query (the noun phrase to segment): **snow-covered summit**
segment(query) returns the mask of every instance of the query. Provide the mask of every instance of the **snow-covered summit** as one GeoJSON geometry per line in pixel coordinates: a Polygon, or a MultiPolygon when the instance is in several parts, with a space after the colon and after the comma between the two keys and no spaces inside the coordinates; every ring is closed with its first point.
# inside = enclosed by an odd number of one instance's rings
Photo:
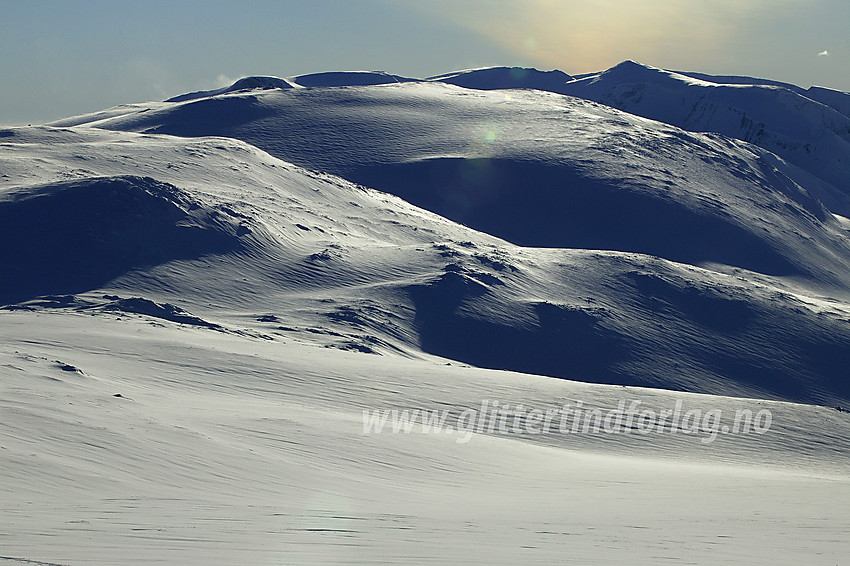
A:
{"type": "MultiPolygon", "coordinates": [[[[293,255],[309,258],[307,269],[295,261],[285,279],[320,289],[341,279],[387,285],[373,270],[373,260],[342,251],[359,246],[369,234],[383,246],[432,242],[440,257],[456,258],[438,267],[435,279],[408,265],[407,251],[394,255],[393,287],[416,317],[387,327],[388,314],[357,314],[357,320],[369,320],[370,338],[407,352],[423,350],[477,365],[566,377],[577,372],[585,379],[738,394],[760,392],[796,400],[846,398],[846,384],[837,375],[846,331],[838,321],[798,320],[794,325],[809,335],[824,337],[815,357],[800,336],[780,337],[767,327],[786,328],[794,316],[772,305],[753,287],[732,291],[727,278],[740,278],[748,284],[843,304],[850,281],[850,247],[847,236],[848,199],[836,187],[757,145],[719,134],[692,132],[594,102],[534,89],[494,92],[432,81],[399,82],[382,74],[319,74],[314,87],[243,90],[174,102],[134,105],[56,123],[73,129],[10,130],[8,150],[39,147],[51,154],[9,162],[6,168],[26,178],[40,169],[53,171],[22,186],[56,187],[64,167],[85,177],[115,178],[128,174],[122,165],[102,167],[98,156],[69,143],[83,132],[135,132],[135,144],[156,147],[155,140],[201,138],[192,149],[163,149],[145,165],[136,157],[133,174],[183,188],[221,185],[227,170],[254,177],[227,181],[233,186],[276,187],[282,180],[258,176],[272,158],[387,192],[444,217],[453,230],[390,221],[382,205],[358,203],[357,214],[331,206],[319,224],[301,213],[323,208],[314,198],[300,199],[294,214],[278,202],[269,214],[293,219],[288,227],[248,232],[267,235],[248,256],[272,258],[263,267],[239,266],[237,272],[281,274],[293,255]],[[558,299],[565,286],[527,268],[513,244],[555,250],[532,253],[540,266],[547,254],[566,249],[614,255],[620,263],[599,279],[605,304],[619,305],[613,318],[558,299]],[[662,340],[643,307],[652,305],[682,332],[662,340]],[[656,365],[688,350],[687,378],[671,377],[656,365]],[[468,253],[444,240],[505,248],[504,255],[468,253]],[[582,347],[564,358],[552,336],[568,331],[582,347]],[[775,365],[777,343],[794,358],[775,365]],[[205,166],[182,155],[217,156],[205,166]],[[321,244],[299,247],[306,234],[319,238],[321,244]],[[740,335],[746,328],[759,337],[755,342],[740,335]],[[618,354],[609,360],[600,354],[605,347],[618,354]],[[713,336],[696,344],[685,336],[713,336]],[[354,84],[363,78],[383,84],[354,84]],[[257,164],[246,156],[264,154],[257,164]],[[42,164],[63,163],[59,170],[42,164]],[[74,155],[90,156],[76,164],[74,155]],[[483,272],[474,262],[493,268],[483,272]]],[[[801,96],[778,86],[717,84],[628,61],[606,72],[565,83],[589,91],[625,84],[640,85],[644,94],[624,97],[654,107],[671,96],[725,96],[734,102],[764,96],[766,105],[801,96]]],[[[797,118],[842,116],[821,104],[805,99],[797,118]]],[[[239,295],[260,303],[280,291],[276,282],[239,295]]],[[[789,135],[812,133],[793,121],[782,123],[789,135]]],[[[247,202],[281,199],[261,191],[247,202]]],[[[251,211],[255,227],[267,223],[262,212],[251,211]]],[[[168,277],[156,289],[184,287],[168,277]]],[[[334,197],[341,202],[360,202],[348,194],[334,197]]],[[[219,285],[205,292],[219,300],[219,285]]],[[[497,78],[505,69],[481,73],[497,78]]],[[[15,203],[8,218],[19,218],[15,203]]],[[[588,264],[574,257],[566,264],[588,264]]]]}
{"type": "MultiPolygon", "coordinates": [[[[534,89],[588,99],[640,116],[667,123],[689,131],[717,133],[757,145],[800,167],[830,186],[815,193],[835,211],[849,216],[850,180],[850,94],[821,87],[804,88],[771,80],[737,76],[718,76],[692,72],[670,71],[628,60],[602,72],[571,76],[558,70],[548,71],[517,67],[491,67],[452,72],[428,78],[427,82],[451,84],[475,90],[534,89]]],[[[172,98],[169,102],[183,102],[223,94],[261,89],[287,89],[295,86],[316,87],[386,85],[421,81],[380,71],[347,71],[318,73],[282,79],[271,77],[248,77],[222,89],[187,94],[172,98]]],[[[70,125],[74,120],[61,120],[55,124],[70,125]]]]}
{"type": "Polygon", "coordinates": [[[282,78],[271,76],[250,76],[239,79],[231,85],[217,89],[193,92],[169,98],[166,102],[184,102],[217,96],[232,93],[242,93],[259,90],[288,89],[300,87],[322,87],[374,85],[407,82],[419,80],[395,75],[381,71],[345,71],[341,72],[327,72],[307,74],[286,78],[282,78]]]}
{"type": "MultiPolygon", "coordinates": [[[[845,227],[818,195],[829,195],[830,186],[760,147],[720,135],[689,132],[589,101],[537,90],[483,91],[432,81],[330,88],[296,88],[233,93],[179,103],[152,103],[72,130],[141,136],[148,141],[197,139],[194,151],[176,148],[154,159],[175,165],[148,175],[183,188],[198,183],[194,173],[219,162],[202,187],[228,182],[242,192],[255,178],[257,196],[225,197],[270,211],[228,208],[257,219],[247,225],[275,223],[258,249],[226,260],[214,286],[201,292],[197,300],[258,305],[300,286],[344,299],[326,318],[355,326],[365,338],[345,338],[364,350],[426,352],[480,366],[599,381],[732,394],[768,395],[801,401],[843,399],[850,395],[841,376],[840,350],[850,343],[850,334],[835,312],[824,319],[770,298],[773,292],[832,299],[842,306],[850,278],[850,248],[845,227]],[[259,177],[267,169],[229,143],[220,149],[204,135],[241,139],[240,147],[393,194],[447,218],[445,227],[412,220],[391,206],[365,202],[323,187],[289,205],[289,188],[274,196],[261,187],[279,187],[281,179],[259,177]],[[221,295],[230,270],[248,279],[221,295]],[[426,246],[418,254],[398,244],[426,246]],[[243,264],[243,257],[270,258],[243,264]],[[571,336],[567,350],[558,337],[571,336]]],[[[158,268],[155,289],[182,289],[187,283],[158,268]]],[[[289,297],[290,312],[305,313],[319,305],[289,297]]],[[[100,168],[90,159],[86,166],[100,175],[115,175],[121,168],[100,168]]],[[[133,286],[154,279],[132,276],[133,286]]],[[[169,294],[151,299],[174,303],[169,294]]]]}
{"type": "Polygon", "coordinates": [[[428,78],[427,80],[447,83],[468,88],[487,90],[525,88],[558,92],[572,77],[560,70],[542,71],[533,68],[515,67],[487,67],[454,72],[428,78]]]}
{"type": "Polygon", "coordinates": [[[295,86],[291,82],[277,77],[267,76],[250,76],[239,79],[229,86],[214,90],[193,92],[168,99],[166,102],[182,102],[234,92],[239,92],[256,90],[283,89],[293,88],[295,86]]]}
{"type": "Polygon", "coordinates": [[[418,80],[391,74],[383,71],[345,71],[341,72],[326,72],[300,75],[288,79],[293,83],[305,87],[325,87],[377,85],[409,82],[418,80]]]}
{"type": "Polygon", "coordinates": [[[837,212],[850,211],[849,201],[829,185],[751,145],[724,138],[694,134],[593,103],[539,91],[516,92],[509,101],[499,92],[473,90],[433,82],[338,88],[274,90],[197,100],[179,105],[152,105],[147,112],[134,111],[94,123],[100,128],[183,136],[224,135],[246,141],[280,158],[395,194],[446,217],[522,245],[616,250],[645,253],[682,262],[727,264],[769,274],[817,273],[816,278],[834,278],[826,273],[850,272],[843,250],[826,260],[823,250],[845,249],[831,214],[824,211],[821,200],[845,204],[837,212]],[[780,228],[790,221],[816,224],[797,230],[780,228]],[[820,235],[794,243],[788,241],[813,230],[820,235]],[[795,213],[780,203],[788,201],[795,213]],[[701,228],[683,233],[687,226],[701,228]]]}

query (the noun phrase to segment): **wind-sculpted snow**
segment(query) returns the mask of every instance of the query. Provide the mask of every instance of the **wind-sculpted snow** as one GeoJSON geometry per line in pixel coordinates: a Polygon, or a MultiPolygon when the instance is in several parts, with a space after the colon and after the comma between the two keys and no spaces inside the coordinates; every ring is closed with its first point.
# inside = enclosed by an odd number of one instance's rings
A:
{"type": "MultiPolygon", "coordinates": [[[[41,219],[11,212],[3,226],[11,235],[8,268],[32,275],[15,278],[18,301],[44,294],[96,291],[174,305],[211,324],[282,340],[294,337],[331,348],[377,354],[419,356],[426,352],[488,368],[506,369],[586,381],[833,404],[850,399],[845,371],[850,343],[846,295],[840,286],[802,276],[803,270],[832,269],[838,279],[842,256],[805,259],[794,238],[761,249],[765,241],[699,223],[699,216],[677,220],[671,211],[652,218],[667,235],[653,243],[673,251],[677,233],[703,230],[694,237],[737,238],[723,241],[726,258],[747,259],[767,271],[798,273],[796,282],[740,270],[710,270],[632,252],[521,248],[441,218],[387,194],[362,188],[335,177],[301,170],[244,143],[224,138],[190,139],[89,129],[21,128],[7,138],[2,165],[11,177],[6,199],[14,206],[19,194],[61,192],[83,236],[62,237],[62,217],[41,219]],[[115,247],[146,250],[150,257],[126,253],[104,256],[102,234],[115,247]],[[78,265],[95,266],[98,277],[76,275],[78,265]],[[151,179],[113,176],[129,168],[151,179]],[[57,180],[79,175],[77,182],[57,180]]],[[[776,206],[788,223],[784,233],[808,229],[808,238],[825,237],[807,227],[823,225],[824,234],[837,238],[822,206],[790,184],[780,191],[768,186],[768,195],[790,195],[776,206]]],[[[616,220],[626,219],[613,191],[607,210],[616,220]]]]}
{"type": "Polygon", "coordinates": [[[847,456],[850,445],[848,414],[832,408],[582,383],[415,360],[321,349],[291,339],[273,340],[130,316],[54,310],[0,312],[0,366],[4,370],[0,410],[2,450],[3,563],[127,565],[134,564],[392,564],[522,563],[533,557],[548,563],[570,559],[586,564],[630,563],[648,557],[716,564],[775,563],[777,552],[790,563],[840,563],[847,551],[848,493],[847,456]],[[579,403],[608,415],[622,401],[643,410],[721,411],[719,425],[731,425],[738,410],[772,415],[770,430],[709,437],[710,426],[645,433],[562,432],[558,424],[546,434],[478,431],[464,443],[458,414],[481,410],[483,401],[541,411],[579,403]],[[414,420],[409,432],[392,432],[392,420],[379,432],[365,433],[363,412],[390,410],[450,414],[443,428],[424,433],[422,417],[414,420]]]}

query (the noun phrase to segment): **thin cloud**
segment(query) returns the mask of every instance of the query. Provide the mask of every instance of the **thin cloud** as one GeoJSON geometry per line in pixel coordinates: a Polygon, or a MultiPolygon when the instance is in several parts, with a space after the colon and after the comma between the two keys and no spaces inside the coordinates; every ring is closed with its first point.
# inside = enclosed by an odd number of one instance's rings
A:
{"type": "Polygon", "coordinates": [[[433,0],[427,3],[418,2],[416,9],[441,15],[456,24],[466,27],[534,63],[563,68],[576,72],[601,70],[628,58],[658,65],[708,66],[727,57],[726,47],[746,23],[768,12],[775,13],[801,4],[804,0],[695,0],[688,2],[677,0],[645,0],[641,2],[624,2],[617,0],[468,0],[461,2],[450,0],[433,0]]]}
{"type": "Polygon", "coordinates": [[[236,80],[236,79],[231,78],[224,74],[219,74],[215,81],[215,88],[220,88],[232,85],[236,80]]]}
{"type": "Polygon", "coordinates": [[[828,50],[824,50],[818,53],[818,57],[827,56],[831,55],[830,54],[828,50]]]}

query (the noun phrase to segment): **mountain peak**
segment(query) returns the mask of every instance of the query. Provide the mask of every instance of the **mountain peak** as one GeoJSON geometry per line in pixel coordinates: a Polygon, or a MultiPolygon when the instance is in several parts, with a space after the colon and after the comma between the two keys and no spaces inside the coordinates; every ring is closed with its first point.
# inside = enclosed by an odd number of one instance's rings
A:
{"type": "Polygon", "coordinates": [[[248,76],[240,79],[229,86],[211,90],[193,92],[177,96],[166,100],[166,102],[182,102],[234,92],[252,90],[289,89],[295,87],[287,80],[272,76],[248,76]]]}
{"type": "Polygon", "coordinates": [[[542,71],[534,68],[498,66],[464,70],[431,77],[425,80],[436,82],[442,82],[458,86],[483,90],[489,90],[519,88],[527,88],[557,92],[565,84],[574,78],[560,70],[542,71]]]}
{"type": "Polygon", "coordinates": [[[301,75],[289,79],[294,83],[303,87],[326,87],[349,86],[371,86],[416,81],[413,79],[391,74],[384,71],[340,71],[338,72],[324,72],[301,75]]]}
{"type": "Polygon", "coordinates": [[[282,88],[284,89],[293,88],[293,85],[287,80],[272,76],[248,76],[238,80],[232,85],[226,89],[227,93],[241,90],[258,89],[266,89],[282,88]]]}
{"type": "Polygon", "coordinates": [[[616,77],[618,81],[622,81],[637,82],[642,80],[646,80],[650,77],[657,77],[661,74],[666,75],[670,75],[667,71],[629,59],[622,62],[614,66],[599,74],[600,78],[604,77],[607,78],[616,77]]]}

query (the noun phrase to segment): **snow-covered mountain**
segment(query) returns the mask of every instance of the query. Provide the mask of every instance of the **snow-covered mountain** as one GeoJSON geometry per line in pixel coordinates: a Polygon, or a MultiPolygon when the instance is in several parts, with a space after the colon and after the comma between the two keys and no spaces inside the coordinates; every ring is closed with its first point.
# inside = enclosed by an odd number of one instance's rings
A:
{"type": "MultiPolygon", "coordinates": [[[[421,289],[414,277],[401,282],[414,318],[407,322],[406,334],[418,337],[411,346],[480,366],[594,381],[653,386],[721,394],[774,395],[790,400],[827,402],[850,398],[842,354],[850,348],[850,333],[839,317],[834,323],[806,310],[796,323],[783,321],[791,310],[782,302],[754,301],[757,291],[734,291],[741,279],[781,291],[803,288],[816,300],[844,301],[850,280],[850,247],[843,224],[802,186],[807,176],[760,148],[723,137],[690,133],[595,104],[538,91],[514,93],[508,101],[503,92],[476,92],[440,84],[409,84],[321,89],[269,89],[160,105],[93,122],[98,128],[186,136],[222,134],[248,142],[277,156],[395,194],[449,218],[519,245],[585,249],[572,262],[574,272],[592,284],[575,285],[568,269],[561,278],[531,275],[507,244],[481,254],[473,236],[446,235],[434,241],[473,242],[467,249],[445,243],[443,264],[432,265],[441,275],[421,289]],[[594,249],[620,252],[620,266],[599,258],[579,267],[594,249]],[[687,331],[658,328],[659,316],[687,331]],[[644,266],[663,258],[672,269],[644,266]],[[617,282],[612,290],[589,272],[617,282]],[[575,347],[564,347],[563,336],[571,336],[575,347]]],[[[330,246],[351,247],[345,233],[321,242],[315,254],[330,246]]],[[[193,179],[177,179],[169,171],[144,174],[181,186],[193,179]]],[[[332,233],[343,211],[333,211],[321,234],[332,233]]],[[[344,253],[330,253],[326,267],[348,262],[344,253]]],[[[181,155],[165,159],[174,168],[187,167],[181,155]]],[[[96,169],[97,175],[115,175],[120,169],[96,169]]],[[[368,325],[387,334],[378,319],[368,325]]],[[[259,168],[247,162],[241,169],[254,171],[259,168]]],[[[311,225],[303,218],[292,224],[311,225]]]]}
{"type": "Polygon", "coordinates": [[[696,78],[627,61],[602,73],[571,82],[563,89],[563,93],[597,101],[629,112],[678,126],[689,131],[714,132],[755,144],[774,153],[831,184],[845,195],[850,195],[850,116],[846,112],[850,97],[847,93],[817,89],[805,91],[759,82],[713,82],[707,75],[696,78]]]}
{"type": "MultiPolygon", "coordinates": [[[[817,86],[806,89],[780,82],[742,77],[668,71],[630,61],[626,61],[603,72],[563,78],[549,82],[538,80],[525,86],[579,97],[695,132],[713,132],[751,143],[768,150],[833,186],[818,191],[818,195],[837,212],[847,215],[850,188],[850,94],[817,86]]],[[[503,71],[483,69],[457,73],[434,79],[475,88],[512,88],[511,80],[498,80],[503,71]],[[486,76],[491,79],[488,83],[478,79],[486,76]]],[[[529,70],[529,76],[534,77],[535,70],[529,70]]]]}
{"type": "Polygon", "coordinates": [[[118,107],[41,126],[0,130],[0,355],[3,366],[4,551],[0,562],[127,564],[115,550],[144,562],[265,563],[433,562],[547,560],[569,550],[584,563],[608,563],[679,537],[670,554],[680,559],[764,562],[779,548],[790,561],[844,555],[850,440],[850,377],[850,209],[840,166],[845,139],[841,93],[757,82],[672,73],[627,62],[604,73],[582,76],[506,68],[461,71],[421,81],[378,72],[324,73],[288,78],[248,77],[222,89],[118,107]],[[567,403],[608,412],[622,401],[653,410],[701,411],[695,428],[645,434],[638,423],[619,433],[480,429],[463,439],[460,416],[485,402],[542,410],[567,403]],[[382,409],[445,410],[456,428],[450,433],[364,434],[362,411],[382,409]],[[771,414],[768,432],[729,435],[707,419],[711,411],[771,414]],[[735,111],[764,122],[767,134],[750,139],[730,121],[735,111]],[[679,97],[714,109],[678,124],[679,97]],[[813,147],[811,162],[791,151],[792,139],[813,147]],[[627,84],[645,84],[639,96],[625,96],[627,84]],[[694,521],[693,505],[715,519],[694,521]],[[598,510],[576,522],[577,509],[598,510]]]}
{"type": "Polygon", "coordinates": [[[717,263],[770,274],[815,273],[820,280],[842,281],[847,273],[846,239],[837,219],[812,195],[832,196],[834,189],[755,146],[716,136],[697,135],[584,101],[540,92],[480,92],[437,84],[412,83],[371,88],[268,90],[198,100],[183,104],[153,104],[102,120],[100,115],[63,120],[56,125],[92,124],[100,128],[182,136],[226,135],[245,141],[278,157],[389,192],[449,218],[521,245],[633,251],[693,264],[717,263]]]}
{"type": "Polygon", "coordinates": [[[572,81],[573,77],[559,70],[547,71],[518,67],[490,67],[486,68],[465,70],[431,77],[426,80],[446,83],[473,89],[486,90],[513,89],[530,89],[559,92],[565,83],[572,81]]]}

